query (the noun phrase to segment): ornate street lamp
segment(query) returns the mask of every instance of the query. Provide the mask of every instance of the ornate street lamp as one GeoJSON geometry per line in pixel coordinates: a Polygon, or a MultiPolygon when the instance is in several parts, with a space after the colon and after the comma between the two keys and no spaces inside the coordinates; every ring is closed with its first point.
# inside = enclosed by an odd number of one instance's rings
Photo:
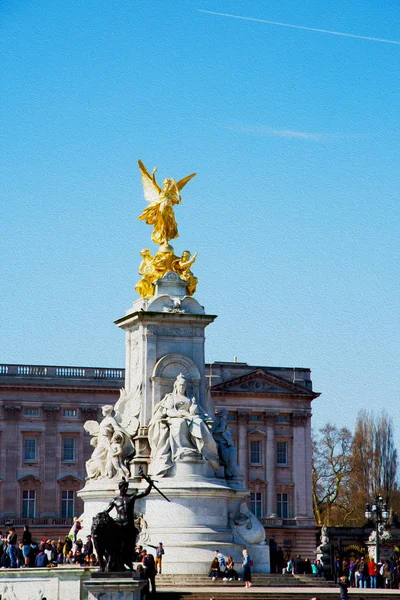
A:
{"type": "Polygon", "coordinates": [[[378,563],[379,561],[379,526],[387,520],[389,516],[389,512],[387,507],[387,503],[383,503],[383,498],[377,495],[372,506],[368,502],[365,506],[365,516],[367,520],[375,520],[375,531],[376,535],[375,544],[375,562],[378,563]]]}

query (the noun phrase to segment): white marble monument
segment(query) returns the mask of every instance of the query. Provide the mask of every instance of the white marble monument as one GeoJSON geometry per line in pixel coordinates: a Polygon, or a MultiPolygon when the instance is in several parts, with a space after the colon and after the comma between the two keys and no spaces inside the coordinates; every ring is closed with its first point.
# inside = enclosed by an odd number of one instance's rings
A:
{"type": "Polygon", "coordinates": [[[87,465],[87,482],[80,494],[86,505],[82,519],[85,536],[89,529],[93,516],[106,508],[115,495],[119,479],[124,475],[129,481],[131,490],[142,491],[148,484],[139,474],[142,467],[152,477],[169,502],[155,491],[136,503],[141,515],[141,544],[157,546],[160,541],[164,544],[163,573],[207,573],[216,549],[241,564],[242,550],[246,546],[254,562],[254,571],[269,572],[269,549],[265,541],[264,528],[246,506],[248,492],[243,486],[235,447],[224,410],[215,415],[206,384],[204,346],[206,328],[216,317],[208,314],[193,296],[198,281],[190,270],[196,255],[191,260],[189,251],[184,251],[181,258],[175,256],[168,240],[177,237],[176,223],[171,226],[162,220],[170,219],[171,211],[165,207],[166,198],[170,200],[170,210],[176,202],[182,181],[154,193],[154,179],[140,162],[145,193],[150,189],[151,211],[145,212],[156,233],[157,223],[162,222],[157,237],[160,248],[153,258],[147,248],[141,252],[143,259],[139,271],[142,277],[136,288],[141,296],[116,324],[126,332],[126,381],[119,400],[112,411],[109,406],[103,407],[103,420],[99,423],[89,421],[84,427],[92,436],[93,454],[87,465]]]}

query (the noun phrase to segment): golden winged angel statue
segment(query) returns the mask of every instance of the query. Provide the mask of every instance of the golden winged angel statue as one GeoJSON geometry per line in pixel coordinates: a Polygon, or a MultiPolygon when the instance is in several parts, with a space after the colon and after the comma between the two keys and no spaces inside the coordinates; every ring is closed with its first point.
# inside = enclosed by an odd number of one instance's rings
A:
{"type": "Polygon", "coordinates": [[[141,220],[145,220],[148,225],[153,225],[153,230],[151,238],[153,242],[160,245],[159,252],[172,251],[169,241],[178,237],[178,229],[174,213],[174,205],[179,204],[181,200],[180,192],[183,188],[197,173],[193,173],[176,182],[173,178],[168,178],[163,181],[164,190],[160,187],[155,178],[156,168],[154,168],[152,174],[149,173],[141,160],[138,161],[141,173],[144,195],[149,204],[138,218],[141,220]]]}

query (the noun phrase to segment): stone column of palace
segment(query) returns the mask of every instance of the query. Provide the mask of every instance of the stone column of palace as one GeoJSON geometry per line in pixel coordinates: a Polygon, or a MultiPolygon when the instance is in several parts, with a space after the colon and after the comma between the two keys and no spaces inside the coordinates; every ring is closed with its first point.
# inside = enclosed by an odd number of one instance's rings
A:
{"type": "MultiPolygon", "coordinates": [[[[6,441],[5,445],[6,449],[6,459],[3,468],[5,472],[5,481],[10,482],[7,486],[2,486],[3,498],[3,510],[6,515],[19,515],[22,507],[22,501],[21,506],[17,506],[19,495],[19,488],[16,475],[18,472],[19,461],[22,442],[22,437],[18,427],[21,410],[21,405],[5,404],[4,409],[7,420],[7,427],[1,432],[5,437],[6,441]],[[17,445],[15,442],[16,438],[18,441],[17,445]]],[[[22,456],[23,454],[23,446],[22,448],[22,456]]]]}
{"type": "Polygon", "coordinates": [[[244,484],[247,488],[249,474],[248,453],[248,430],[247,432],[249,417],[249,412],[243,411],[238,411],[238,446],[237,450],[238,454],[238,464],[241,469],[244,476],[244,484]]]}
{"type": "Polygon", "coordinates": [[[46,420],[42,450],[44,455],[42,458],[43,470],[43,487],[41,493],[41,500],[43,516],[54,517],[58,516],[61,507],[61,503],[56,507],[54,496],[52,491],[54,487],[54,482],[57,478],[58,473],[61,469],[57,469],[58,465],[62,465],[62,446],[63,442],[60,438],[60,433],[58,430],[58,416],[60,409],[60,405],[44,405],[43,410],[46,420]],[[50,460],[50,455],[56,455],[56,460],[50,460]]]}
{"type": "Polygon", "coordinates": [[[306,509],[307,517],[314,520],[313,511],[312,488],[312,442],[311,419],[311,415],[307,415],[306,418],[304,434],[305,432],[306,457],[305,455],[306,466],[305,464],[306,472],[306,496],[307,500],[306,505],[306,509]]]}
{"type": "Polygon", "coordinates": [[[275,415],[270,414],[266,414],[265,417],[267,429],[266,450],[266,471],[267,493],[267,516],[272,518],[276,517],[276,478],[275,480],[276,462],[275,435],[275,415]]]}
{"type": "Polygon", "coordinates": [[[296,519],[305,519],[308,517],[307,512],[307,496],[311,494],[311,489],[307,491],[307,484],[308,476],[307,471],[306,444],[305,427],[307,419],[306,415],[302,414],[292,414],[293,434],[293,448],[292,452],[293,460],[293,470],[292,470],[294,485],[294,515],[296,519]]]}

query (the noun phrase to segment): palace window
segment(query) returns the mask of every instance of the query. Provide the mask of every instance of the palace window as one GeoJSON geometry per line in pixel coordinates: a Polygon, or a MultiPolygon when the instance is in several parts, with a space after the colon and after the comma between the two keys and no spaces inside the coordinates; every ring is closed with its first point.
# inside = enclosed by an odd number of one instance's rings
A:
{"type": "Polygon", "coordinates": [[[24,462],[33,462],[37,461],[37,442],[36,438],[32,437],[24,437],[24,462]]]}
{"type": "Polygon", "coordinates": [[[289,421],[289,417],[286,415],[279,415],[276,417],[276,421],[280,423],[288,423],[289,421]]]}
{"type": "Polygon", "coordinates": [[[261,415],[257,414],[250,414],[249,419],[251,421],[261,421],[261,415]]]}
{"type": "Polygon", "coordinates": [[[66,518],[73,517],[74,515],[75,492],[71,490],[62,490],[62,517],[66,518]]]}
{"type": "Polygon", "coordinates": [[[260,492],[251,492],[250,495],[250,508],[254,515],[259,518],[262,517],[262,493],[260,492]]]}
{"type": "Polygon", "coordinates": [[[250,463],[253,464],[261,464],[261,444],[262,444],[261,440],[251,440],[250,443],[250,463]]]}
{"type": "Polygon", "coordinates": [[[63,440],[63,462],[73,462],[76,460],[75,451],[75,438],[73,437],[64,437],[63,440]]]}
{"type": "Polygon", "coordinates": [[[63,414],[66,417],[76,417],[77,415],[77,410],[75,409],[64,409],[63,414]]]}
{"type": "Polygon", "coordinates": [[[25,408],[24,411],[24,415],[27,416],[38,416],[39,414],[39,409],[37,408],[25,408]]]}
{"type": "Polygon", "coordinates": [[[22,500],[22,518],[32,518],[36,516],[36,494],[35,490],[23,490],[22,495],[23,493],[22,500]]]}
{"type": "Polygon", "coordinates": [[[288,494],[286,493],[278,493],[277,496],[277,514],[278,518],[287,519],[289,515],[289,505],[288,494]]]}
{"type": "Polygon", "coordinates": [[[281,442],[277,442],[276,448],[277,458],[277,465],[282,466],[287,466],[288,464],[288,442],[286,441],[279,441],[281,442]]]}

